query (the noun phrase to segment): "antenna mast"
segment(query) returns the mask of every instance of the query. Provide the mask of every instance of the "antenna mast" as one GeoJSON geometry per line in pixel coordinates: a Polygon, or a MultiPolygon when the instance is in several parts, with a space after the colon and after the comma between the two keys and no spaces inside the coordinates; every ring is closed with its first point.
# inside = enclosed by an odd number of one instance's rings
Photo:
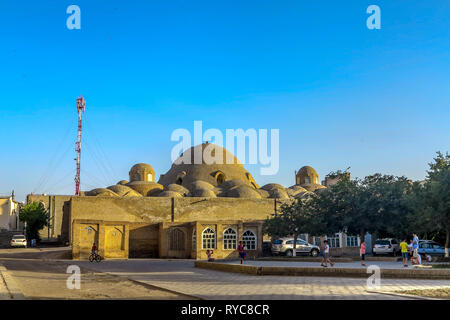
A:
{"type": "Polygon", "coordinates": [[[78,119],[78,138],[76,143],[75,144],[75,150],[77,154],[76,162],[77,166],[75,181],[76,188],[75,193],[76,197],[80,195],[80,169],[81,151],[81,147],[82,125],[82,114],[84,113],[85,109],[85,101],[83,97],[82,96],[76,100],[77,105],[78,119]]]}

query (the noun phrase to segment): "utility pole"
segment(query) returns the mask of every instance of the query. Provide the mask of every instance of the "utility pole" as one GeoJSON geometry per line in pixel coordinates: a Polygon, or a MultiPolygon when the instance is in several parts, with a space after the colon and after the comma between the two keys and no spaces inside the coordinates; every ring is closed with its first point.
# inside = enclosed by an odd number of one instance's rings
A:
{"type": "Polygon", "coordinates": [[[85,101],[83,97],[82,96],[76,100],[77,105],[78,119],[78,130],[77,141],[75,145],[75,150],[77,154],[76,163],[77,167],[76,172],[75,183],[76,187],[75,194],[77,196],[79,196],[80,192],[80,169],[81,151],[81,147],[82,125],[82,114],[84,113],[85,109],[85,101]]]}

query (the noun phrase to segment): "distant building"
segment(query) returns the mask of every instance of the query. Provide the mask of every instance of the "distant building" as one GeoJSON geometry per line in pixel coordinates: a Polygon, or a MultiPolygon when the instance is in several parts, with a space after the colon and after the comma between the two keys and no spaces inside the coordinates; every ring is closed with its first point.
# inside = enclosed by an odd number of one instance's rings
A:
{"type": "Polygon", "coordinates": [[[14,200],[14,192],[9,196],[0,196],[0,231],[16,231],[21,229],[21,224],[19,221],[19,203],[14,200]]]}
{"type": "MultiPolygon", "coordinates": [[[[213,257],[217,259],[238,258],[237,247],[240,240],[247,248],[248,257],[262,256],[263,239],[267,239],[262,228],[264,220],[278,210],[282,204],[306,197],[314,193],[326,190],[325,186],[319,184],[319,176],[313,168],[308,166],[302,167],[295,175],[295,184],[287,188],[277,183],[270,183],[260,187],[250,174],[234,155],[222,147],[206,143],[188,149],[180,157],[191,160],[186,163],[176,160],[170,169],[155,182],[155,171],[149,164],[138,163],[129,170],[129,181],[121,180],[115,185],[83,192],[79,196],[29,195],[27,201],[43,202],[50,215],[50,226],[41,231],[41,238],[55,239],[72,244],[72,255],[74,259],[86,259],[90,253],[92,245],[95,242],[101,255],[106,258],[127,258],[150,257],[207,259],[206,250],[214,250],[213,257]],[[223,158],[223,163],[195,163],[193,156],[198,151],[204,152],[205,148],[211,148],[218,159],[223,158]]],[[[345,237],[333,234],[332,248],[355,247],[360,244],[356,237],[345,237]]]]}

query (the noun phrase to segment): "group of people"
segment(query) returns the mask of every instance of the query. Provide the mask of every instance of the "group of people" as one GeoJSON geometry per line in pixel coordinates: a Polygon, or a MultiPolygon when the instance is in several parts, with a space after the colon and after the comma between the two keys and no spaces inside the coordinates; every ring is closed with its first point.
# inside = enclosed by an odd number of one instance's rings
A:
{"type": "MultiPolygon", "coordinates": [[[[238,245],[237,249],[239,256],[240,260],[240,264],[243,264],[244,261],[247,253],[246,254],[245,246],[243,246],[242,241],[239,241],[239,245],[238,245]]],[[[214,258],[212,257],[213,251],[214,250],[207,250],[206,252],[208,259],[209,262],[214,262],[214,258]]]]}
{"type": "MultiPolygon", "coordinates": [[[[403,266],[408,267],[407,260],[408,262],[408,255],[411,255],[411,265],[422,265],[422,260],[421,256],[418,252],[419,244],[419,239],[416,233],[413,233],[413,237],[408,245],[406,238],[400,243],[400,247],[402,255],[403,261],[403,266]]],[[[322,249],[322,259],[321,266],[328,267],[328,262],[332,267],[335,263],[330,260],[329,251],[330,248],[327,240],[325,240],[322,249]]],[[[366,244],[364,240],[360,243],[360,249],[361,265],[366,266],[365,262],[366,248],[366,244]]],[[[431,256],[427,255],[426,256],[427,261],[431,261],[431,256]]]]}

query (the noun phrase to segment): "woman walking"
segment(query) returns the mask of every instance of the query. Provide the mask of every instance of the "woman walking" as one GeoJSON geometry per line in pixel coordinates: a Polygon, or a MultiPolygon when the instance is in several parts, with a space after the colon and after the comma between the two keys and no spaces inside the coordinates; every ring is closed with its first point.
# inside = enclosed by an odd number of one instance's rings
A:
{"type": "Polygon", "coordinates": [[[324,242],[323,252],[323,256],[321,266],[325,267],[329,267],[327,266],[327,262],[329,262],[331,266],[334,266],[334,262],[332,262],[329,258],[329,247],[328,242],[326,239],[324,242]]]}
{"type": "Polygon", "coordinates": [[[365,263],[366,246],[364,239],[361,243],[360,248],[361,264],[361,266],[366,266],[365,263]]]}
{"type": "Polygon", "coordinates": [[[240,264],[243,264],[243,262],[245,258],[246,255],[245,248],[242,244],[242,241],[239,241],[239,244],[237,249],[239,253],[240,260],[240,264]]]}

